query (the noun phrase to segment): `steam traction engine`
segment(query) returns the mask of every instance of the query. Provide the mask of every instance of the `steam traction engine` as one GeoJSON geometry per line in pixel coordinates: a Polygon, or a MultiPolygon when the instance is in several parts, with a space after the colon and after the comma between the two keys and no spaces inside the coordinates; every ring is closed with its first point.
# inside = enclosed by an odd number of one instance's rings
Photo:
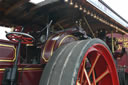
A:
{"type": "Polygon", "coordinates": [[[127,58],[126,51],[126,47],[122,46],[124,39],[122,38],[122,43],[116,42],[120,40],[118,35],[127,35],[126,29],[123,25],[122,22],[126,24],[125,20],[124,20],[116,14],[101,1],[95,0],[96,5],[93,0],[47,0],[43,2],[41,7],[34,12],[32,11],[33,15],[27,17],[31,18],[30,20],[35,21],[31,17],[32,16],[40,17],[35,19],[36,22],[27,23],[22,20],[26,19],[21,20],[22,23],[17,23],[23,26],[14,26],[11,32],[6,33],[6,37],[10,40],[0,40],[0,84],[3,85],[123,85],[127,84],[127,63],[123,61],[127,58]],[[117,17],[121,22],[116,21],[117,17]],[[40,24],[40,19],[44,21],[40,24]],[[114,16],[110,16],[111,13],[114,16]]]}

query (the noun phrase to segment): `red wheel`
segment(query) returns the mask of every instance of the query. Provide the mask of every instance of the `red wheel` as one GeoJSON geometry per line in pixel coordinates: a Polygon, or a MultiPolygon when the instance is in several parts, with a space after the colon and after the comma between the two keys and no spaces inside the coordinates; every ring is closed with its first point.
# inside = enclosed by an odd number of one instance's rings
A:
{"type": "Polygon", "coordinates": [[[59,48],[53,55],[45,68],[44,73],[43,71],[42,77],[40,81],[40,85],[119,85],[118,75],[117,74],[116,69],[111,53],[106,44],[102,41],[98,39],[93,39],[89,40],[86,40],[74,42],[70,43],[59,48]]]}
{"type": "Polygon", "coordinates": [[[111,55],[105,46],[99,43],[97,44],[95,44],[90,47],[92,48],[89,48],[85,54],[85,55],[80,65],[80,67],[78,73],[76,85],[118,85],[117,78],[114,77],[117,77],[117,74],[115,74],[116,72],[114,64],[112,60],[112,56],[111,55]]]}
{"type": "Polygon", "coordinates": [[[8,39],[14,42],[19,42],[20,40],[22,44],[29,44],[33,43],[35,39],[30,35],[25,33],[19,32],[9,32],[11,33],[7,33],[6,36],[8,39]]]}

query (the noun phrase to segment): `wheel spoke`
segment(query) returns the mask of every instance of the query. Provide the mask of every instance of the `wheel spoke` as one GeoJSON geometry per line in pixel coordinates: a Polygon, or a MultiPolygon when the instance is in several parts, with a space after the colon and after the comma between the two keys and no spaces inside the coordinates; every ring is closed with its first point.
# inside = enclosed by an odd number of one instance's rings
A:
{"type": "Polygon", "coordinates": [[[22,36],[22,39],[31,40],[33,39],[28,37],[22,36]]]}
{"type": "Polygon", "coordinates": [[[21,38],[21,35],[13,34],[12,33],[12,38],[16,38],[17,39],[21,38]]]}
{"type": "MultiPolygon", "coordinates": [[[[91,85],[91,83],[87,73],[86,69],[84,69],[84,73],[86,78],[89,85],[91,85]]],[[[85,80],[84,85],[86,85],[86,81],[85,80]]]]}
{"type": "Polygon", "coordinates": [[[83,81],[84,73],[85,66],[85,63],[87,59],[86,57],[84,63],[83,61],[83,66],[80,79],[80,83],[84,82],[83,81]]]}
{"type": "Polygon", "coordinates": [[[19,38],[14,34],[12,34],[7,37],[10,39],[19,38]]]}
{"type": "Polygon", "coordinates": [[[95,73],[93,69],[92,77],[93,75],[93,84],[91,85],[96,85],[95,73]]]}
{"type": "Polygon", "coordinates": [[[77,81],[77,85],[81,85],[79,81],[77,81]]]}
{"type": "Polygon", "coordinates": [[[22,38],[24,44],[25,43],[29,43],[28,44],[33,42],[31,41],[32,39],[30,41],[29,37],[28,39],[26,38],[22,38]]]}
{"type": "Polygon", "coordinates": [[[101,80],[108,74],[109,74],[109,70],[108,69],[103,73],[96,79],[96,83],[97,83],[101,80]]]}
{"type": "Polygon", "coordinates": [[[95,66],[100,56],[100,54],[98,53],[94,61],[94,63],[93,63],[89,72],[88,74],[89,78],[91,74],[94,69],[95,66]]]}

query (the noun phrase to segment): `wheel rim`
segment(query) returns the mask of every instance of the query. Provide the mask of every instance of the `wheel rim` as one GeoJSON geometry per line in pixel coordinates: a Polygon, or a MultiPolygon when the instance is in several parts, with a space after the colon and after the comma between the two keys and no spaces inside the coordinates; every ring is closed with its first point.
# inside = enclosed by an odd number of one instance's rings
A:
{"type": "Polygon", "coordinates": [[[112,57],[108,50],[104,45],[100,44],[96,44],[94,45],[88,49],[84,56],[79,68],[78,74],[77,76],[76,85],[119,85],[118,77],[117,74],[116,69],[114,63],[112,59],[112,57]]]}

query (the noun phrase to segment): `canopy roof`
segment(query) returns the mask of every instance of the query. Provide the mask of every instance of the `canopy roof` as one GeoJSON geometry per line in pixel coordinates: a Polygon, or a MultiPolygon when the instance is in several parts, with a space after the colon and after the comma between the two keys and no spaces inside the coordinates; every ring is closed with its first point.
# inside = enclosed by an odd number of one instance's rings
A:
{"type": "Polygon", "coordinates": [[[113,30],[116,31],[127,34],[128,30],[126,27],[128,24],[126,20],[125,20],[111,9],[106,5],[99,0],[46,0],[40,3],[36,4],[29,2],[29,0],[0,0],[0,25],[3,26],[15,26],[19,25],[26,26],[30,28],[33,28],[33,26],[38,26],[38,28],[40,28],[44,26],[52,20],[53,20],[54,29],[55,28],[63,28],[61,29],[73,27],[80,21],[81,21],[82,27],[85,28],[89,28],[88,25],[88,23],[94,32],[95,32],[95,30],[101,29],[101,28],[106,30],[109,31],[113,30]],[[93,2],[95,1],[96,3],[93,2]],[[87,19],[87,23],[86,21],[87,19]]]}

